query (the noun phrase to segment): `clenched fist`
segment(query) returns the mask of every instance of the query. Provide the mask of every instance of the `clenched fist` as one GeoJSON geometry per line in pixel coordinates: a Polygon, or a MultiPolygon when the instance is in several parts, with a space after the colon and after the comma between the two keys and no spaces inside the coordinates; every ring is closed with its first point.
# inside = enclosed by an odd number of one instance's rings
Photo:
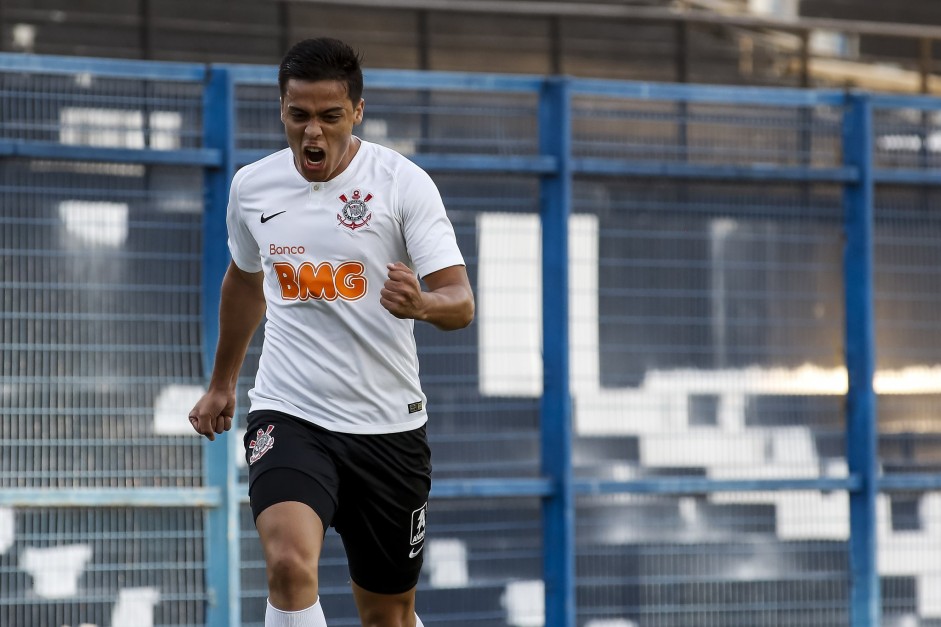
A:
{"type": "Polygon", "coordinates": [[[417,276],[409,267],[400,262],[387,264],[388,277],[380,293],[380,304],[396,317],[402,319],[421,319],[424,307],[424,299],[421,285],[417,276]]]}
{"type": "Polygon", "coordinates": [[[210,390],[200,399],[190,412],[188,418],[191,425],[196,432],[213,441],[216,435],[231,430],[235,407],[235,393],[221,392],[210,390]]]}

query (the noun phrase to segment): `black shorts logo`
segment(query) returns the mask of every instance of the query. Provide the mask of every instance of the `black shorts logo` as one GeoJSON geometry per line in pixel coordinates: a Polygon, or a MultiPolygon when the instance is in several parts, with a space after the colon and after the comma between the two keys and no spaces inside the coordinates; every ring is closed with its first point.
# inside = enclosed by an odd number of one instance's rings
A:
{"type": "MultiPolygon", "coordinates": [[[[411,523],[410,544],[414,547],[422,544],[425,537],[427,506],[427,502],[411,514],[411,523]]],[[[413,558],[418,555],[423,547],[413,548],[410,552],[409,557],[413,558]]]]}

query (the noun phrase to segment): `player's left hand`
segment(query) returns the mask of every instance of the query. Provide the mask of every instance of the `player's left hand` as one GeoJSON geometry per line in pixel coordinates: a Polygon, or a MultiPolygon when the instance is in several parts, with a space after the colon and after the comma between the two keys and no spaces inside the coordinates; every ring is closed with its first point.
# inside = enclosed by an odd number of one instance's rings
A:
{"type": "Polygon", "coordinates": [[[380,292],[380,304],[396,317],[402,319],[420,319],[424,305],[422,288],[417,276],[409,267],[400,262],[387,264],[388,278],[380,292]]]}

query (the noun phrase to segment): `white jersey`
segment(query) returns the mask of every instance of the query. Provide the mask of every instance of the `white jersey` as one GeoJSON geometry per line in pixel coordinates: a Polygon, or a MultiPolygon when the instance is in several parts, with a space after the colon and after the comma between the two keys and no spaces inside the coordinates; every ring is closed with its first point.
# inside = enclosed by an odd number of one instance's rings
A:
{"type": "Polygon", "coordinates": [[[413,268],[420,277],[464,262],[439,193],[431,178],[415,164],[392,150],[364,141],[346,170],[328,182],[307,182],[296,169],[290,149],[283,150],[238,170],[232,183],[227,214],[230,253],[237,267],[247,272],[263,272],[267,315],[264,330],[264,343],[254,388],[248,392],[252,410],[268,409],[285,412],[333,431],[368,434],[400,432],[420,427],[427,420],[425,396],[421,388],[412,320],[397,319],[380,304],[380,291],[387,278],[387,264],[398,260],[413,268]]]}

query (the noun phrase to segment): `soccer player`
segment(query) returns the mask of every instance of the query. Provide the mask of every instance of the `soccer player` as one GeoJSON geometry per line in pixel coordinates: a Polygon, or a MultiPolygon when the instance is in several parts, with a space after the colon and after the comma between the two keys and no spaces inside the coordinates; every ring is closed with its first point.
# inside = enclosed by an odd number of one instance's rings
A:
{"type": "Polygon", "coordinates": [[[426,398],[420,386],[413,326],[416,319],[446,330],[465,328],[474,316],[474,300],[463,259],[437,188],[426,173],[398,153],[354,136],[353,130],[364,118],[360,56],[345,43],[324,37],[299,42],[289,50],[279,66],[281,116],[289,147],[238,170],[232,183],[227,214],[228,242],[232,259],[222,283],[219,342],[208,390],[188,415],[193,428],[210,440],[230,429],[235,408],[237,377],[253,333],[266,316],[265,335],[244,436],[251,506],[265,557],[269,592],[265,627],[321,627],[326,625],[318,594],[318,563],[326,527],[333,524],[342,539],[347,555],[354,597],[363,627],[411,627],[422,624],[415,614],[415,592],[422,562],[431,467],[426,435],[426,398]]]}

